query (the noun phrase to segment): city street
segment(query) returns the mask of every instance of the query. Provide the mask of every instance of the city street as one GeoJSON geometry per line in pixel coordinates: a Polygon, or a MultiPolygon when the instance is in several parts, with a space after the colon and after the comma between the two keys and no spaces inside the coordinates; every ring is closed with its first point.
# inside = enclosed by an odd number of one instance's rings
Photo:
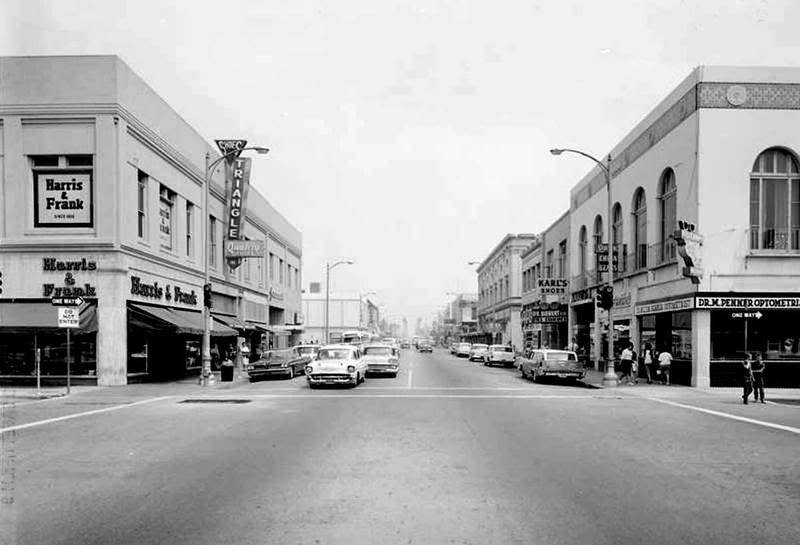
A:
{"type": "Polygon", "coordinates": [[[136,385],[83,391],[66,398],[2,406],[3,423],[3,445],[13,465],[6,494],[14,503],[2,506],[5,544],[201,544],[548,543],[676,543],[799,543],[800,482],[796,406],[775,404],[741,407],[733,399],[722,402],[683,387],[596,389],[582,385],[538,384],[520,378],[513,368],[486,368],[437,348],[432,355],[403,350],[401,372],[397,378],[370,378],[356,389],[308,389],[304,377],[220,386],[204,390],[190,383],[136,385]],[[677,406],[690,405],[785,425],[779,429],[677,406]]]}

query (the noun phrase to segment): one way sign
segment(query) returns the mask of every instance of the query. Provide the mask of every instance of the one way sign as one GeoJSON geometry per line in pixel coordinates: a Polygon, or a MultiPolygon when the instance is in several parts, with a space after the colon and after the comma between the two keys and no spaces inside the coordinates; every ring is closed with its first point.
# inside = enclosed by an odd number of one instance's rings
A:
{"type": "Polygon", "coordinates": [[[51,304],[54,306],[63,306],[67,307],[76,306],[80,306],[84,303],[84,299],[79,296],[77,297],[55,297],[51,298],[51,304]]]}

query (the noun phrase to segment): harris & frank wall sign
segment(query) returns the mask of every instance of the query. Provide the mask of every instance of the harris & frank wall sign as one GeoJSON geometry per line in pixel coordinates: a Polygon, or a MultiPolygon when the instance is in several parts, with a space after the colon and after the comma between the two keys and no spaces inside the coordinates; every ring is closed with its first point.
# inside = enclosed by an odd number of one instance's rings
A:
{"type": "Polygon", "coordinates": [[[34,172],[34,227],[93,227],[92,170],[44,170],[34,172]]]}

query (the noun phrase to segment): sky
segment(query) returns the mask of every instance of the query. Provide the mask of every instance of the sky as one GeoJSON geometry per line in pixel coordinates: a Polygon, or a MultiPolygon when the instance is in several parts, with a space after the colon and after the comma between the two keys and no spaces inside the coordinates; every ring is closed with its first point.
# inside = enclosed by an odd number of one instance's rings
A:
{"type": "Polygon", "coordinates": [[[800,63],[800,3],[795,0],[522,1],[494,0],[395,1],[391,0],[229,0],[225,2],[158,0],[0,0],[0,55],[117,54],[209,142],[217,138],[240,138],[271,149],[269,156],[255,156],[251,183],[303,234],[303,284],[324,280],[326,262],[353,259],[355,265],[338,267],[332,275],[332,291],[371,293],[390,319],[430,317],[452,298],[447,292],[477,292],[477,276],[469,261],[484,259],[506,233],[540,233],[569,208],[569,190],[590,170],[591,164],[576,155],[555,157],[547,151],[553,147],[575,147],[603,157],[698,64],[796,66],[800,63]]]}

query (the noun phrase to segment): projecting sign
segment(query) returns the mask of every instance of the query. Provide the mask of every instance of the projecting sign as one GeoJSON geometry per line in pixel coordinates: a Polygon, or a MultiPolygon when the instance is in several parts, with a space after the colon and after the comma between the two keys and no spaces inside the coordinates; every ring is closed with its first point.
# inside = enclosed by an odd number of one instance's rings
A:
{"type": "Polygon", "coordinates": [[[537,289],[540,296],[551,295],[566,295],[569,285],[569,281],[565,279],[551,278],[539,278],[537,281],[537,289]]]}
{"type": "Polygon", "coordinates": [[[225,252],[226,258],[264,257],[266,250],[266,244],[264,240],[225,240],[225,252]]]}
{"type": "Polygon", "coordinates": [[[79,309],[72,307],[58,307],[58,328],[79,328],[79,309]]]}
{"type": "Polygon", "coordinates": [[[251,160],[248,158],[237,158],[226,166],[226,174],[229,186],[228,207],[228,219],[226,227],[226,239],[242,239],[242,233],[241,229],[243,213],[249,180],[251,167],[251,160]]]}
{"type": "Polygon", "coordinates": [[[36,171],[34,185],[34,227],[92,227],[92,171],[36,171]]]}

